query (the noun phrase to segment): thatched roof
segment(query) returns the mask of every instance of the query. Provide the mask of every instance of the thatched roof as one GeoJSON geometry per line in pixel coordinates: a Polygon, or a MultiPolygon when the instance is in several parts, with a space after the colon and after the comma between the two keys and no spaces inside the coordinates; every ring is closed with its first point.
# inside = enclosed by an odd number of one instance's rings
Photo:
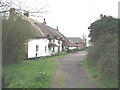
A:
{"type": "Polygon", "coordinates": [[[76,43],[82,43],[82,39],[79,37],[67,37],[67,39],[74,41],[76,43]]]}
{"type": "Polygon", "coordinates": [[[78,46],[74,43],[68,40],[66,41],[65,39],[63,42],[63,46],[76,47],[78,46]]]}
{"type": "MultiPolygon", "coordinates": [[[[37,33],[37,36],[36,37],[44,38],[48,38],[49,40],[54,39],[62,40],[63,42],[63,44],[61,45],[66,46],[75,46],[77,45],[72,43],[74,42],[70,42],[64,35],[59,32],[60,31],[49,26],[44,23],[41,23],[37,21],[30,18],[24,17],[23,18],[25,21],[26,22],[30,24],[31,24],[31,25],[37,33]]],[[[50,46],[53,44],[49,44],[50,46]]]]}
{"type": "MultiPolygon", "coordinates": [[[[63,41],[62,45],[65,46],[76,46],[73,42],[69,41],[64,35],[59,32],[58,27],[57,28],[57,29],[52,28],[46,25],[45,19],[44,18],[44,23],[41,23],[33,19],[26,17],[29,16],[28,12],[27,12],[23,14],[27,16],[20,15],[22,14],[18,13],[15,13],[19,16],[21,16],[25,23],[26,23],[30,24],[33,29],[37,32],[37,36],[35,37],[40,38],[48,38],[49,40],[54,39],[62,40],[63,41]]],[[[10,12],[11,10],[11,13],[13,13],[15,12],[15,8],[11,8],[10,12]]],[[[52,44],[48,43],[50,44],[48,45],[53,45],[53,42],[52,44]]]]}
{"type": "Polygon", "coordinates": [[[69,42],[70,42],[72,46],[77,47],[79,47],[73,42],[75,41],[69,40],[69,42]]]}

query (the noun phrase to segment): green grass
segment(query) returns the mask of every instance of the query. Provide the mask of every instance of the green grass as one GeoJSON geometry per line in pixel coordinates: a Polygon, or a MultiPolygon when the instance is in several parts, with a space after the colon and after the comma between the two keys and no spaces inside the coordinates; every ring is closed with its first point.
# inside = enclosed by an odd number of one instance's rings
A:
{"type": "Polygon", "coordinates": [[[62,75],[61,74],[58,78],[58,83],[59,83],[61,88],[64,88],[64,76],[62,75]]]}
{"type": "Polygon", "coordinates": [[[44,59],[39,59],[28,61],[24,61],[18,64],[8,65],[4,66],[3,69],[3,75],[5,78],[5,87],[8,88],[49,88],[51,86],[54,74],[55,69],[59,66],[59,62],[57,62],[55,61],[58,56],[54,56],[56,57],[53,57],[49,58],[51,57],[44,59]]]}
{"type": "Polygon", "coordinates": [[[86,85],[82,84],[81,85],[80,83],[79,88],[87,88],[86,85]]]}
{"type": "Polygon", "coordinates": [[[45,57],[42,59],[29,60],[23,61],[17,64],[4,65],[2,69],[3,69],[2,72],[5,79],[4,82],[5,82],[5,86],[3,87],[8,88],[49,88],[51,86],[53,79],[55,69],[59,66],[59,62],[56,62],[56,58],[60,57],[60,56],[69,55],[72,53],[68,53],[60,52],[59,56],[57,56],[45,57]]]}
{"type": "Polygon", "coordinates": [[[93,82],[98,82],[102,89],[103,88],[117,88],[118,86],[118,80],[114,77],[110,77],[112,78],[105,76],[104,77],[96,67],[95,65],[91,65],[89,61],[90,60],[84,60],[82,63],[82,65],[83,69],[87,70],[89,72],[92,77],[92,80],[91,78],[89,79],[93,82]]]}

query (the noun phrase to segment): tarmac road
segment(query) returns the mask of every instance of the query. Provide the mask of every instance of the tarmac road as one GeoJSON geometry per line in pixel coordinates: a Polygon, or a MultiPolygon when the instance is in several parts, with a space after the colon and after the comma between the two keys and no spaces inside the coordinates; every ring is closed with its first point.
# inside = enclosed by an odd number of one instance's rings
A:
{"type": "Polygon", "coordinates": [[[60,66],[57,68],[54,76],[54,80],[52,86],[51,84],[51,88],[99,88],[99,85],[94,82],[91,81],[87,71],[86,72],[83,68],[82,70],[81,64],[83,60],[85,60],[87,53],[86,51],[82,51],[82,52],[75,54],[68,55],[60,57],[56,60],[56,61],[60,62],[60,66]]]}

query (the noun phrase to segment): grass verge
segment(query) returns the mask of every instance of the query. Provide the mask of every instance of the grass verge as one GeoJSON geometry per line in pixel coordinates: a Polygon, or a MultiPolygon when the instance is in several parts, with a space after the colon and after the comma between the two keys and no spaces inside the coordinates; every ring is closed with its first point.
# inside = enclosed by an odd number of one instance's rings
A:
{"type": "Polygon", "coordinates": [[[100,74],[100,72],[96,67],[96,66],[91,65],[89,61],[90,60],[84,60],[82,63],[82,65],[83,69],[87,70],[93,78],[91,79],[93,83],[94,82],[97,81],[101,87],[102,88],[117,88],[118,86],[118,81],[116,77],[112,78],[114,77],[110,78],[106,76],[103,76],[101,72],[100,74]]]}
{"type": "Polygon", "coordinates": [[[64,76],[62,75],[61,74],[58,78],[58,83],[59,83],[61,88],[64,88],[64,76]]]}
{"type": "Polygon", "coordinates": [[[79,87],[80,88],[87,88],[84,84],[80,84],[79,87]]]}
{"type": "Polygon", "coordinates": [[[4,66],[3,69],[3,75],[5,79],[4,81],[5,83],[5,88],[49,88],[51,86],[53,78],[53,76],[55,69],[59,66],[59,62],[56,62],[56,58],[59,56],[57,56],[53,57],[44,59],[39,59],[28,61],[24,61],[18,64],[8,65],[4,66]]]}

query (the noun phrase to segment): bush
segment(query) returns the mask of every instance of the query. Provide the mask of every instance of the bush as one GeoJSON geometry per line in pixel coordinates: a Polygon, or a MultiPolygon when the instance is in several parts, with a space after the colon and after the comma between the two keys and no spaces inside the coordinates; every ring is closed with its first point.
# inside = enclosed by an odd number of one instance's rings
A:
{"type": "Polygon", "coordinates": [[[90,37],[91,37],[91,41],[90,39],[92,45],[89,47],[88,52],[89,52],[88,55],[87,59],[88,59],[90,64],[92,65],[99,70],[103,78],[106,77],[106,79],[117,80],[118,74],[118,23],[119,19],[114,18],[110,16],[106,17],[108,16],[104,16],[99,20],[98,20],[91,24],[90,28],[89,26],[90,32],[89,38],[90,37]]]}
{"type": "Polygon", "coordinates": [[[10,14],[9,19],[3,19],[2,22],[3,20],[2,27],[3,27],[2,34],[2,43],[3,59],[3,64],[17,63],[18,62],[21,60],[24,60],[25,51],[24,47],[25,47],[24,45],[25,41],[29,39],[30,38],[34,38],[36,34],[34,31],[34,30],[31,25],[26,22],[20,17],[15,15],[11,15],[10,14]]]}
{"type": "Polygon", "coordinates": [[[51,84],[52,84],[54,72],[57,67],[59,66],[59,62],[56,62],[56,57],[51,57],[53,58],[40,59],[28,61],[23,61],[19,63],[11,65],[8,65],[4,66],[3,71],[4,80],[4,84],[3,88],[50,88],[51,84]]]}

